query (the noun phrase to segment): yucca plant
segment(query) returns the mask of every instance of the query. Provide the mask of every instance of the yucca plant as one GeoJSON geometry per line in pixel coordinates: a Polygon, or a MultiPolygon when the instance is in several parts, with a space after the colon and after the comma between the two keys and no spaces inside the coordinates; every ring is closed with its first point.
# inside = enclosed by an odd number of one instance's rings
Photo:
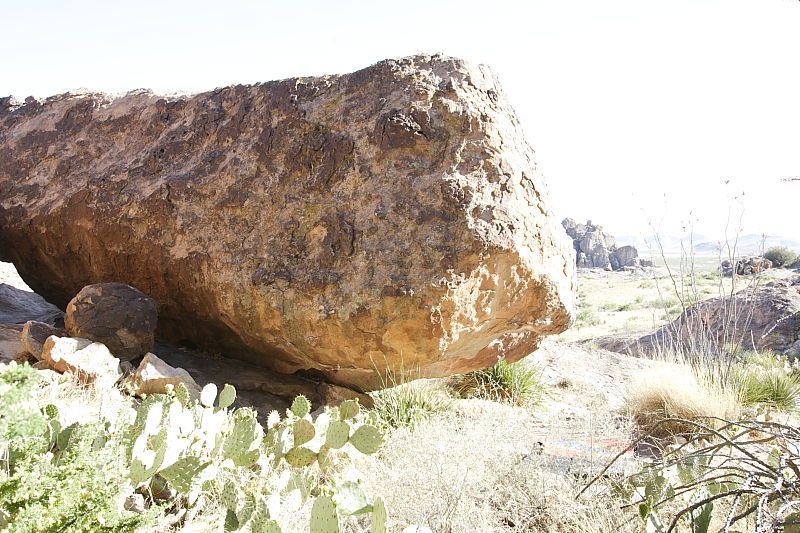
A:
{"type": "Polygon", "coordinates": [[[538,403],[543,397],[544,388],[539,370],[522,362],[509,363],[503,359],[493,366],[485,369],[475,371],[456,377],[453,382],[454,388],[458,395],[466,398],[473,397],[508,403],[515,405],[534,404],[538,403]]]}

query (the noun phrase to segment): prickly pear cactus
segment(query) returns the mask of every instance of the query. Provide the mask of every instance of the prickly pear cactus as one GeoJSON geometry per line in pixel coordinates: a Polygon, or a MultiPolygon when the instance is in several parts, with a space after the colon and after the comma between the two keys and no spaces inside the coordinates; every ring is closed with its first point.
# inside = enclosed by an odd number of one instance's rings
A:
{"type": "Polygon", "coordinates": [[[229,384],[225,384],[222,390],[219,394],[218,403],[218,409],[225,409],[231,406],[234,402],[236,398],[236,392],[234,387],[229,384]]]}
{"type": "Polygon", "coordinates": [[[323,495],[316,498],[312,507],[311,516],[310,529],[311,533],[337,533],[340,531],[336,507],[330,496],[323,495]]]}
{"type": "Polygon", "coordinates": [[[340,449],[347,443],[350,436],[350,426],[347,422],[340,420],[332,420],[328,426],[326,433],[326,438],[325,443],[329,448],[336,449],[340,449]]]}
{"type": "Polygon", "coordinates": [[[303,418],[310,413],[310,408],[311,408],[309,400],[305,396],[301,395],[295,398],[291,406],[290,410],[295,416],[299,418],[303,418]]]}
{"type": "Polygon", "coordinates": [[[293,425],[293,431],[294,445],[295,447],[300,446],[312,440],[315,435],[315,428],[313,424],[304,418],[299,418],[293,425]]]}
{"type": "Polygon", "coordinates": [[[363,425],[357,429],[350,438],[349,441],[356,449],[365,454],[373,454],[379,449],[383,441],[383,438],[378,428],[371,425],[363,425]]]}
{"type": "Polygon", "coordinates": [[[359,403],[357,399],[350,399],[352,400],[347,400],[341,403],[339,407],[339,413],[342,420],[350,420],[354,418],[358,415],[360,410],[359,403]]]}

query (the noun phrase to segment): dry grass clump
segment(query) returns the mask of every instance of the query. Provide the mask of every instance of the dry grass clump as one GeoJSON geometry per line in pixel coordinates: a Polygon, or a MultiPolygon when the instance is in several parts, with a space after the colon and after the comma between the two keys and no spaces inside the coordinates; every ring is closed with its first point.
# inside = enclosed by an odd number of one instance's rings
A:
{"type": "Polygon", "coordinates": [[[495,401],[508,403],[519,406],[527,404],[535,404],[541,401],[545,388],[542,382],[541,373],[538,369],[522,362],[509,363],[502,360],[492,367],[467,373],[453,378],[451,383],[457,395],[463,398],[480,398],[495,401]]]}
{"type": "MultiPolygon", "coordinates": [[[[638,376],[628,390],[626,401],[629,412],[639,427],[647,429],[666,419],[694,419],[700,417],[713,417],[725,419],[737,419],[741,409],[738,396],[735,390],[722,384],[700,368],[677,363],[664,362],[638,376]]],[[[659,437],[682,434],[692,429],[676,420],[675,423],[664,423],[659,425],[659,437]]]]}

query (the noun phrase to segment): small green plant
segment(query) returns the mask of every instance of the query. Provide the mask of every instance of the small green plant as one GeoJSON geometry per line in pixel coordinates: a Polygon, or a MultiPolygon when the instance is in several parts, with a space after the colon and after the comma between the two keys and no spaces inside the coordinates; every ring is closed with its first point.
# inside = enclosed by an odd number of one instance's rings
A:
{"type": "Polygon", "coordinates": [[[495,366],[461,375],[454,379],[454,387],[458,395],[462,397],[474,397],[509,403],[514,405],[535,404],[542,399],[544,388],[539,370],[522,362],[511,363],[501,360],[495,366]]]}
{"type": "Polygon", "coordinates": [[[601,320],[596,311],[591,307],[581,303],[577,314],[574,326],[576,329],[580,329],[600,324],[601,320]]]}
{"type": "Polygon", "coordinates": [[[775,267],[788,267],[797,261],[798,255],[793,251],[785,247],[780,246],[776,247],[773,247],[767,250],[763,255],[763,257],[771,261],[775,267]]]}
{"type": "Polygon", "coordinates": [[[373,411],[379,424],[388,428],[406,427],[413,430],[416,425],[436,413],[448,410],[451,404],[450,399],[440,391],[433,388],[423,381],[411,381],[402,383],[371,393],[374,403],[373,411]]]}
{"type": "Polygon", "coordinates": [[[739,392],[740,399],[743,405],[754,405],[758,404],[774,408],[780,411],[795,411],[800,405],[800,376],[791,373],[787,373],[781,369],[767,369],[755,367],[738,367],[732,372],[731,376],[734,386],[739,392]]]}
{"type": "MultiPolygon", "coordinates": [[[[794,532],[800,521],[800,454],[800,433],[796,427],[771,421],[736,421],[700,419],[678,421],[691,428],[682,444],[662,449],[662,453],[654,461],[616,485],[619,495],[628,502],[625,508],[637,508],[646,531],[669,533],[675,531],[690,531],[694,533],[707,533],[711,531],[725,531],[794,532]]],[[[623,454],[624,450],[584,488],[582,492],[602,478],[623,454]]],[[[626,451],[652,439],[653,433],[648,433],[633,442],[626,451]]],[[[677,422],[664,420],[664,424],[677,422]]]]}

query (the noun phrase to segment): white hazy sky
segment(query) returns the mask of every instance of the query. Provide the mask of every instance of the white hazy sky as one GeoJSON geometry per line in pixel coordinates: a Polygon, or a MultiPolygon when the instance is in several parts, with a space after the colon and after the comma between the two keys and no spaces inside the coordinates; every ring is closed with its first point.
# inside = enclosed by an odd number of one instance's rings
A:
{"type": "Polygon", "coordinates": [[[383,59],[421,52],[441,52],[490,65],[500,79],[546,174],[557,214],[591,220],[618,234],[645,234],[650,221],[664,234],[682,234],[682,225],[691,220],[699,231],[717,237],[724,226],[730,209],[744,209],[743,231],[800,238],[800,226],[795,224],[800,184],[780,182],[782,178],[800,176],[800,2],[793,0],[671,0],[401,1],[172,1],[0,0],[0,50],[0,95],[44,96],[79,88],[116,92],[145,87],[161,92],[198,91],[234,83],[250,83],[294,76],[349,72],[383,59]]]}

